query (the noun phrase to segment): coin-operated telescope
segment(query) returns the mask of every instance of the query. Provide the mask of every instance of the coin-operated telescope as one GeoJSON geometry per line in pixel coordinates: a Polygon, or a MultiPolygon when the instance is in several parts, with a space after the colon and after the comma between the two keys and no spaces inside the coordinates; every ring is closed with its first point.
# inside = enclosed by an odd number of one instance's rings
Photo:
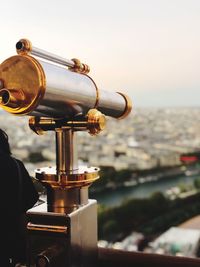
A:
{"type": "Polygon", "coordinates": [[[0,66],[0,106],[6,111],[15,115],[30,115],[29,124],[31,129],[39,135],[50,130],[55,131],[56,137],[56,167],[47,167],[36,170],[36,178],[40,180],[47,190],[47,203],[35,207],[28,211],[28,266],[50,267],[79,267],[94,266],[97,256],[97,209],[95,200],[88,200],[88,188],[99,176],[99,168],[93,167],[78,167],[75,136],[77,131],[87,131],[92,135],[96,135],[105,128],[105,116],[110,116],[118,119],[127,117],[131,110],[131,101],[124,93],[99,90],[92,78],[88,76],[89,68],[86,64],[81,63],[78,59],[67,60],[32,46],[28,39],[21,39],[16,45],[18,55],[6,59],[0,66]]]}

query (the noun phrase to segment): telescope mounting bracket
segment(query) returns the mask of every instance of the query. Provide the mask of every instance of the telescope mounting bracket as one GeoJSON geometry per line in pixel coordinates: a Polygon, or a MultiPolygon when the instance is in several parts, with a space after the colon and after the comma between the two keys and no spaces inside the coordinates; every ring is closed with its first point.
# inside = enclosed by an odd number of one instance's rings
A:
{"type": "Polygon", "coordinates": [[[56,137],[56,167],[49,167],[41,168],[36,170],[36,178],[41,181],[47,190],[47,202],[49,211],[64,212],[68,212],[77,208],[81,205],[88,203],[88,188],[93,182],[99,178],[99,168],[93,167],[79,167],[78,163],[76,145],[76,131],[87,131],[92,135],[98,135],[105,127],[106,120],[104,115],[99,111],[95,109],[90,109],[85,117],[79,116],[71,120],[63,119],[46,118],[38,117],[31,117],[29,120],[29,126],[34,132],[40,135],[51,130],[55,131],[56,137]]]}

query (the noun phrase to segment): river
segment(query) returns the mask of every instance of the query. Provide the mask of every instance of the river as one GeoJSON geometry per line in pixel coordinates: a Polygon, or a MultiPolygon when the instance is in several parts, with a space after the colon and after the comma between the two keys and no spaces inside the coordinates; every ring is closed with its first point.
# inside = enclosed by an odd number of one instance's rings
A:
{"type": "Polygon", "coordinates": [[[119,188],[115,190],[112,191],[112,190],[100,193],[95,195],[95,200],[96,198],[99,204],[104,204],[107,206],[117,206],[121,204],[124,200],[132,198],[146,198],[148,197],[155,192],[159,191],[165,193],[166,193],[166,190],[179,185],[182,184],[193,184],[195,178],[200,177],[200,174],[197,174],[193,175],[189,175],[191,176],[183,175],[162,179],[156,181],[148,182],[128,187],[119,188]]]}

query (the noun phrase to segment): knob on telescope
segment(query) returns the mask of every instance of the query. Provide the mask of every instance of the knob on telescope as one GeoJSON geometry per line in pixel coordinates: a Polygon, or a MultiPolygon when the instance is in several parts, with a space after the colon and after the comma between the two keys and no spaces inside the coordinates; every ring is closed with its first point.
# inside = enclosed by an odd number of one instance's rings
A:
{"type": "Polygon", "coordinates": [[[62,244],[57,244],[48,248],[42,252],[38,255],[37,254],[36,261],[36,267],[57,267],[60,265],[60,261],[62,261],[62,255],[64,252],[64,246],[60,245],[62,244]]]}

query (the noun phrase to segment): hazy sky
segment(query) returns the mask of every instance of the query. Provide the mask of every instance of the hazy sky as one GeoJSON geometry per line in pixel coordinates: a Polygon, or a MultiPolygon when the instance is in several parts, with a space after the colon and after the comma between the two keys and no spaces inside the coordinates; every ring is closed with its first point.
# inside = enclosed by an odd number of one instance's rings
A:
{"type": "Polygon", "coordinates": [[[72,58],[76,57],[89,64],[91,68],[91,76],[100,88],[117,91],[122,90],[131,96],[136,106],[183,106],[200,105],[200,0],[108,0],[95,1],[90,0],[78,1],[58,0],[54,1],[48,0],[21,1],[1,0],[0,26],[1,39],[0,48],[0,62],[15,53],[15,44],[20,38],[25,37],[31,40],[34,46],[56,53],[67,58],[72,58]]]}

